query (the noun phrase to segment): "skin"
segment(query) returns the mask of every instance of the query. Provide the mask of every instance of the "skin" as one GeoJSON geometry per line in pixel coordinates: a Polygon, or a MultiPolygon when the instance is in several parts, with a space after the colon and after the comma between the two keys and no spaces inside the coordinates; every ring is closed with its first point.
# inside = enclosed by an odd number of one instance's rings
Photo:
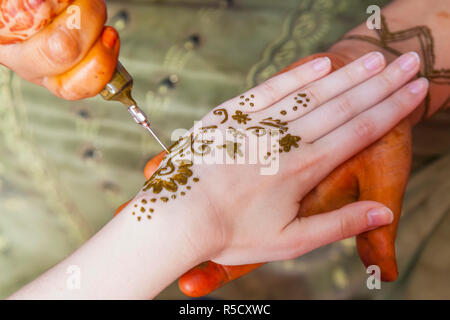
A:
{"type": "MultiPolygon", "coordinates": [[[[360,153],[337,168],[302,200],[298,216],[305,217],[336,209],[359,200],[372,200],[382,202],[394,212],[394,220],[392,224],[361,234],[357,236],[357,248],[362,261],[367,266],[374,264],[380,266],[383,281],[394,281],[398,274],[395,253],[395,237],[401,212],[401,206],[404,192],[409,174],[411,154],[411,138],[409,121],[404,120],[385,136],[360,153]]],[[[237,266],[226,266],[209,261],[201,264],[179,278],[179,287],[182,292],[191,297],[200,297],[208,294],[229,282],[258,268],[263,264],[257,264],[237,266]]],[[[286,68],[283,73],[295,67],[320,56],[329,56],[335,71],[344,65],[341,60],[330,54],[317,54],[301,60],[286,68]]],[[[145,169],[145,176],[150,177],[158,167],[161,157],[165,153],[161,154],[149,161],[145,169]]]]}
{"type": "MultiPolygon", "coordinates": [[[[365,266],[374,265],[380,266],[383,281],[394,281],[398,275],[395,253],[395,240],[404,192],[408,180],[411,163],[411,127],[425,117],[429,117],[438,110],[448,107],[445,102],[448,97],[449,84],[443,86],[442,81],[431,81],[429,93],[430,101],[427,113],[425,104],[421,104],[412,114],[384,137],[339,167],[318,185],[302,202],[299,216],[309,216],[325,210],[332,210],[349,203],[359,200],[373,200],[381,202],[393,210],[395,219],[392,224],[357,236],[357,246],[360,257],[365,266]]],[[[396,1],[382,10],[392,32],[414,28],[421,25],[427,25],[432,35],[434,48],[430,51],[435,55],[435,64],[431,66],[426,58],[422,69],[445,70],[450,64],[448,53],[450,49],[448,41],[450,26],[448,2],[439,0],[430,2],[414,1],[396,1]],[[407,11],[408,15],[400,14],[407,11]]],[[[203,296],[231,281],[259,267],[261,264],[238,266],[218,265],[211,261],[202,264],[182,276],[179,281],[180,289],[186,294],[193,297],[203,296]]],[[[377,49],[385,53],[389,62],[396,58],[389,50],[366,42],[345,40],[337,43],[327,53],[315,55],[298,61],[287,69],[303,63],[315,57],[326,55],[332,60],[334,68],[339,68],[371,50],[377,49]]],[[[402,52],[419,49],[417,40],[396,41],[395,48],[402,52]]],[[[362,25],[349,32],[348,36],[359,35],[374,36],[374,32],[367,29],[366,24],[362,25]]],[[[146,176],[151,175],[151,170],[155,165],[152,159],[146,169],[146,176]]]]}
{"type": "MultiPolygon", "coordinates": [[[[71,1],[36,1],[31,4],[26,1],[3,1],[1,9],[3,16],[8,17],[8,21],[0,21],[0,62],[12,68],[26,79],[47,87],[55,94],[66,99],[79,99],[97,94],[109,80],[115,66],[120,45],[116,31],[110,28],[102,29],[106,15],[103,1],[75,1],[82,9],[82,32],[66,29],[65,23],[69,17],[64,10],[71,1]],[[17,7],[22,9],[22,15],[11,15],[17,7]],[[89,87],[83,86],[85,79],[89,79],[89,87]]],[[[374,237],[365,241],[368,247],[361,246],[362,241],[358,241],[358,249],[365,264],[375,261],[381,264],[383,278],[388,279],[396,276],[396,271],[388,275],[384,270],[391,271],[395,270],[395,254],[393,250],[397,220],[400,212],[399,206],[403,192],[402,186],[406,184],[407,173],[403,179],[399,171],[408,171],[408,141],[410,121],[406,121],[399,126],[386,137],[337,169],[303,200],[298,216],[306,216],[325,210],[329,210],[358,199],[366,199],[379,200],[393,209],[396,219],[392,226],[385,227],[385,234],[380,238],[374,237]],[[362,186],[370,186],[381,179],[375,174],[371,175],[364,169],[366,163],[391,161],[398,158],[396,173],[388,186],[380,187],[381,192],[374,192],[368,187],[369,192],[361,192],[355,189],[355,184],[362,186]],[[389,188],[393,189],[392,193],[385,192],[389,188]],[[360,196],[353,196],[359,192],[360,196]]],[[[339,44],[333,50],[336,54],[331,57],[334,63],[353,61],[360,51],[368,47],[359,44],[348,46],[339,44]]],[[[222,284],[241,275],[259,265],[223,267],[222,274],[211,286],[204,287],[211,290],[218,283],[222,284]]],[[[436,18],[438,22],[445,18],[445,11],[439,11],[441,1],[435,1],[436,18]]],[[[417,120],[423,111],[418,110],[409,118],[417,120]]],[[[431,113],[436,109],[437,102],[433,101],[431,113]]],[[[398,25],[403,26],[405,21],[395,21],[398,25]]],[[[150,162],[146,173],[152,172],[150,162]]],[[[383,232],[370,232],[366,234],[383,234],[383,232]]],[[[432,83],[431,92],[436,87],[432,83]]]]}
{"type": "MultiPolygon", "coordinates": [[[[407,54],[387,68],[381,54],[373,53],[325,77],[332,67],[328,59],[318,59],[276,77],[247,92],[220,105],[202,119],[202,124],[222,133],[231,125],[243,131],[256,122],[264,126],[281,123],[284,133],[280,136],[279,170],[276,174],[264,175],[260,174],[261,165],[245,163],[238,165],[204,164],[197,161],[204,158],[196,153],[190,166],[185,170],[186,148],[174,146],[163,160],[162,170],[173,162],[174,170],[167,176],[165,171],[158,170],[130,203],[126,205],[119,215],[72,255],[11,297],[17,299],[58,298],[111,299],[116,298],[139,299],[152,298],[181,274],[202,261],[211,260],[220,264],[236,265],[294,258],[328,243],[352,236],[392,222],[393,214],[381,204],[373,201],[360,201],[329,212],[299,219],[297,215],[302,199],[322,180],[338,166],[384,135],[415,109],[426,94],[428,83],[424,78],[408,83],[418,69],[419,61],[413,54],[407,54]],[[304,94],[311,100],[308,106],[286,114],[281,122],[266,119],[291,107],[295,98],[304,94]],[[76,265],[81,269],[82,281],[80,290],[70,290],[67,286],[67,267],[76,265]],[[338,105],[350,95],[366,95],[365,104],[351,104],[351,112],[342,112],[338,105]],[[252,105],[239,103],[253,96],[252,105]],[[367,68],[368,60],[379,62],[374,66],[367,68]],[[408,61],[408,68],[401,68],[400,61],[408,61]],[[368,96],[366,86],[373,88],[373,92],[368,96]],[[225,113],[216,110],[225,110],[229,116],[225,122],[225,113]],[[151,217],[146,219],[140,207],[151,217]],[[316,126],[317,121],[322,121],[324,126],[316,126]],[[386,78],[391,79],[390,85],[386,86],[386,78]],[[303,137],[299,141],[291,137],[303,137]],[[163,197],[172,198],[164,202],[163,197]]],[[[223,149],[220,141],[213,139],[209,145],[212,149],[224,151],[224,157],[233,157],[236,153],[223,149]]],[[[199,133],[204,130],[193,127],[184,137],[199,133]]],[[[195,147],[205,145],[204,140],[196,140],[195,147]]],[[[249,133],[244,139],[249,139],[253,133],[249,133]]],[[[241,157],[248,161],[246,154],[241,157]]]]}

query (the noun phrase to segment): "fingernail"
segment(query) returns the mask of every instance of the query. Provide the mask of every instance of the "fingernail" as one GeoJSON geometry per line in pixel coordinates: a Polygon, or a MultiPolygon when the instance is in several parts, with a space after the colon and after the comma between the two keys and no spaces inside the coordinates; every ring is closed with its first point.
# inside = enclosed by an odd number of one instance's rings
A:
{"type": "Polygon", "coordinates": [[[317,71],[321,71],[328,68],[330,66],[331,62],[329,58],[327,57],[321,57],[323,58],[319,58],[315,60],[312,66],[317,71]]]}
{"type": "Polygon", "coordinates": [[[408,53],[403,55],[399,58],[398,62],[400,66],[401,69],[405,71],[409,71],[415,67],[416,65],[420,64],[420,56],[415,52],[410,52],[408,53]]]}
{"type": "Polygon", "coordinates": [[[379,208],[374,208],[368,211],[367,215],[368,219],[368,226],[371,227],[380,226],[392,223],[394,219],[394,217],[393,213],[389,208],[385,207],[377,207],[379,208]]]}
{"type": "Polygon", "coordinates": [[[105,27],[105,28],[102,35],[102,42],[104,46],[110,49],[113,49],[116,43],[119,38],[117,31],[114,28],[110,27],[105,27]]]}
{"type": "Polygon", "coordinates": [[[381,66],[384,60],[384,57],[382,53],[378,52],[373,52],[371,53],[363,59],[363,63],[365,67],[369,70],[373,70],[379,68],[377,67],[381,66]]]}
{"type": "Polygon", "coordinates": [[[420,93],[428,87],[428,80],[425,78],[421,78],[419,79],[414,81],[408,85],[408,89],[412,94],[416,94],[420,93]]]}

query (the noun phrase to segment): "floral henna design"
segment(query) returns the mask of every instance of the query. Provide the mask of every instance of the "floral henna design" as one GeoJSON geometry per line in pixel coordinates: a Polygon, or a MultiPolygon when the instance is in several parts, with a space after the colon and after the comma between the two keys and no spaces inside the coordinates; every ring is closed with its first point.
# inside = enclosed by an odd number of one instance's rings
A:
{"type": "Polygon", "coordinates": [[[231,117],[235,120],[240,124],[247,124],[248,121],[251,121],[251,118],[249,118],[248,114],[245,114],[241,111],[237,110],[235,114],[231,117]]]}
{"type": "MultiPolygon", "coordinates": [[[[266,136],[276,137],[277,142],[271,146],[271,150],[265,154],[264,159],[278,160],[277,153],[288,152],[300,147],[299,143],[302,138],[286,133],[289,131],[288,122],[269,117],[259,121],[252,119],[240,110],[236,110],[234,115],[230,118],[225,108],[213,110],[212,114],[220,118],[218,123],[204,126],[182,137],[169,148],[169,152],[163,160],[158,169],[144,185],[141,191],[140,200],[134,203],[132,214],[138,221],[149,220],[155,212],[154,204],[158,202],[167,203],[180,197],[185,196],[200,179],[195,174],[194,169],[195,160],[213,154],[214,150],[224,150],[227,156],[232,159],[245,156],[243,150],[244,145],[243,141],[251,134],[259,138],[266,136]],[[220,128],[217,126],[228,122],[238,123],[241,127],[228,126],[226,130],[228,138],[222,143],[214,138],[205,135],[214,133],[220,128]]],[[[251,93],[247,101],[245,96],[241,96],[244,103],[253,100],[255,96],[251,93]]],[[[301,98],[306,102],[306,95],[299,93],[297,101],[301,98]]]]}
{"type": "Polygon", "coordinates": [[[298,143],[301,139],[301,138],[297,136],[293,136],[289,134],[285,135],[280,141],[280,152],[284,151],[285,152],[289,152],[293,147],[297,148],[299,147],[298,143]]]}

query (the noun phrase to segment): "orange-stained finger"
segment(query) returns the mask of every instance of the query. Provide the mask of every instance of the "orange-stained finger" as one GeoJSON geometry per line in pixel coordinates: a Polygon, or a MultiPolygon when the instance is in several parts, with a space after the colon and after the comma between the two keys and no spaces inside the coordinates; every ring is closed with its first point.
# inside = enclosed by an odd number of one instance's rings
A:
{"type": "Polygon", "coordinates": [[[315,60],[298,65],[297,67],[275,75],[262,83],[251,89],[223,103],[222,106],[226,106],[233,109],[238,108],[244,112],[257,112],[268,108],[277,102],[285,98],[289,95],[303,87],[327,75],[331,70],[331,60],[327,57],[320,57],[315,60]],[[248,104],[243,101],[244,97],[248,104]]]}
{"type": "Polygon", "coordinates": [[[145,167],[144,171],[144,175],[147,180],[151,178],[151,177],[158,168],[160,164],[164,157],[165,157],[166,153],[167,152],[163,151],[150,160],[148,162],[145,167]]]}
{"type": "Polygon", "coordinates": [[[77,100],[95,96],[102,90],[111,79],[117,64],[120,46],[120,41],[117,31],[111,27],[105,27],[103,33],[82,61],[69,71],[60,75],[43,78],[42,84],[55,95],[64,99],[71,100],[77,100]]]}
{"type": "MultiPolygon", "coordinates": [[[[165,150],[156,156],[150,160],[148,162],[145,167],[144,171],[144,175],[147,180],[150,178],[157,169],[160,163],[166,154],[165,150]]],[[[114,215],[115,216],[117,216],[131,201],[131,199],[120,206],[116,211],[114,215]]]]}
{"type": "Polygon", "coordinates": [[[97,40],[103,29],[104,24],[106,20],[106,6],[104,0],[75,0],[72,5],[79,7],[80,28],[71,24],[74,14],[69,11],[62,11],[50,24],[33,36],[24,42],[2,46],[0,53],[0,62],[14,71],[26,80],[38,83],[42,77],[59,75],[66,72],[78,64],[86,55],[97,40]]]}

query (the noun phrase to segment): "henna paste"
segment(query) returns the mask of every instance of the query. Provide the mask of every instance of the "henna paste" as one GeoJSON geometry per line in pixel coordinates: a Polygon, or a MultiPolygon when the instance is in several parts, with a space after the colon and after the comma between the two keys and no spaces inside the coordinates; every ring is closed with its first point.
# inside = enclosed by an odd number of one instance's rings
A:
{"type": "MultiPolygon", "coordinates": [[[[193,189],[192,183],[198,183],[201,179],[196,176],[193,169],[195,157],[204,157],[212,154],[214,150],[224,150],[226,155],[230,158],[244,157],[243,142],[237,142],[249,137],[248,134],[254,134],[258,139],[266,135],[277,136],[279,144],[272,145],[273,151],[266,153],[265,159],[277,160],[276,153],[287,152],[300,147],[299,142],[302,138],[287,133],[289,129],[286,121],[269,117],[260,121],[253,119],[247,114],[240,110],[235,110],[233,115],[229,118],[229,110],[222,108],[212,110],[212,114],[218,117],[218,122],[200,128],[181,138],[169,148],[169,152],[161,163],[159,168],[143,186],[139,204],[133,206],[140,209],[132,212],[138,221],[149,220],[155,212],[153,205],[159,202],[168,203],[172,200],[176,200],[178,195],[184,196],[193,189]],[[214,133],[221,124],[227,125],[227,130],[233,140],[228,139],[223,143],[216,143],[215,138],[204,137],[205,134],[214,133]]],[[[255,94],[241,95],[239,105],[254,103],[255,94]]],[[[302,93],[297,95],[305,100],[306,94],[302,93]]]]}

